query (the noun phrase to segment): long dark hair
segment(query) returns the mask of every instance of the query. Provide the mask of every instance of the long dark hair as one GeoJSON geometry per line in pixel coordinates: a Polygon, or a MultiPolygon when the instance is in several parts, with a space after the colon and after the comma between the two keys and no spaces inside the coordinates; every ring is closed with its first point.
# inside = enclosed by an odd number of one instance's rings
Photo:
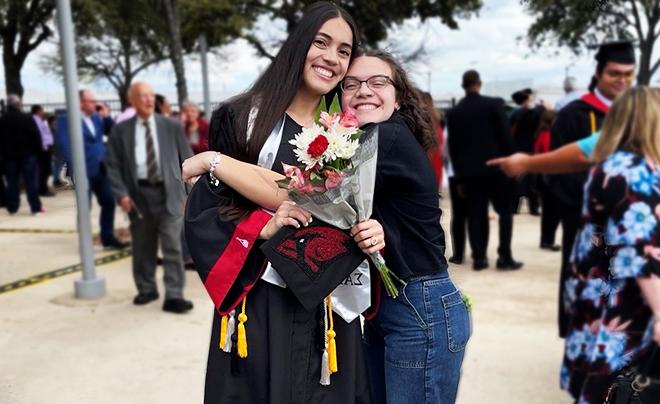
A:
{"type": "MultiPolygon", "coordinates": [[[[260,151],[273,128],[294,98],[302,82],[304,66],[309,49],[319,30],[326,21],[335,18],[342,18],[350,26],[353,36],[352,49],[356,50],[359,41],[357,28],[351,16],[342,8],[330,2],[324,1],[312,4],[305,9],[302,17],[284,43],[272,62],[249,90],[230,101],[239,111],[236,124],[236,135],[242,150],[245,152],[244,158],[250,162],[256,162],[260,151]],[[259,111],[255,119],[249,142],[245,135],[250,112],[251,106],[258,106],[259,111]]],[[[351,61],[354,56],[351,51],[351,61]]]]}
{"type": "Polygon", "coordinates": [[[356,58],[361,56],[374,57],[386,62],[390,67],[392,71],[393,80],[397,98],[400,108],[397,113],[402,117],[418,141],[426,152],[437,145],[437,139],[435,135],[433,124],[433,117],[422,99],[421,95],[414,85],[410,81],[404,69],[392,55],[383,51],[372,51],[360,50],[355,56],[356,58]]]}

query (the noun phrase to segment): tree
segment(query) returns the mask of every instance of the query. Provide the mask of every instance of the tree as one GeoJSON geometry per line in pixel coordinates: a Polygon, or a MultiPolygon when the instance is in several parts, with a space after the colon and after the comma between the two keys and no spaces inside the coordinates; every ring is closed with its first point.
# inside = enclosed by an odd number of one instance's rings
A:
{"type": "Polygon", "coordinates": [[[524,0],[528,13],[536,19],[527,32],[527,39],[530,46],[537,49],[548,43],[554,43],[569,48],[577,54],[586,47],[594,47],[605,40],[626,39],[634,40],[639,49],[640,55],[638,75],[638,83],[647,85],[660,66],[660,57],[653,58],[653,49],[656,42],[660,37],[660,1],[655,0],[524,0]]]}
{"type": "MultiPolygon", "coordinates": [[[[76,26],[76,54],[79,73],[83,79],[99,79],[108,81],[116,90],[123,108],[127,106],[127,93],[134,78],[145,69],[167,58],[163,43],[165,28],[163,19],[154,12],[147,0],[77,0],[73,3],[74,19],[76,26]]],[[[47,57],[45,65],[58,67],[59,54],[47,57]]]]}
{"type": "MultiPolygon", "coordinates": [[[[482,0],[453,0],[449,1],[427,0],[345,0],[336,2],[347,10],[358,24],[363,43],[368,47],[375,47],[379,42],[387,37],[387,29],[409,18],[418,17],[423,21],[430,18],[440,18],[442,23],[453,29],[458,29],[457,17],[467,17],[477,12],[482,6],[482,0]]],[[[304,8],[317,0],[293,0],[289,1],[269,0],[252,0],[249,7],[269,15],[273,18],[280,18],[285,20],[288,33],[292,30],[300,17],[304,8]]],[[[259,55],[273,59],[273,55],[268,52],[267,47],[253,32],[246,32],[241,36],[255,47],[259,55]]]]}
{"type": "Polygon", "coordinates": [[[0,36],[3,48],[3,60],[5,76],[5,85],[7,93],[11,93],[22,96],[24,92],[21,77],[21,70],[28,55],[53,34],[52,30],[49,25],[52,19],[55,6],[54,0],[0,0],[0,36]]]}
{"type": "Polygon", "coordinates": [[[163,12],[167,28],[167,38],[168,56],[175,71],[178,100],[180,104],[188,98],[184,64],[184,54],[193,52],[200,35],[205,35],[210,46],[220,46],[232,40],[240,35],[243,29],[250,26],[254,19],[254,13],[250,13],[246,8],[246,2],[241,0],[159,0],[157,5],[163,12]]]}

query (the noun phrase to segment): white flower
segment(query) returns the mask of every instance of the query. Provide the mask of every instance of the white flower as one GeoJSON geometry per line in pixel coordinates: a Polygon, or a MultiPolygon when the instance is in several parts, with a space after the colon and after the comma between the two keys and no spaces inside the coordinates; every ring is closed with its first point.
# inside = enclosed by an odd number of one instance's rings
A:
{"type": "Polygon", "coordinates": [[[626,240],[627,244],[633,244],[637,242],[637,240],[647,240],[655,229],[657,222],[650,207],[645,202],[635,202],[630,205],[628,210],[624,213],[622,223],[623,226],[626,230],[622,237],[626,240]]]}
{"type": "Polygon", "coordinates": [[[633,247],[625,247],[618,250],[615,256],[610,261],[610,271],[615,278],[635,277],[639,276],[642,268],[646,263],[646,259],[638,255],[636,249],[633,247]]]}
{"type": "Polygon", "coordinates": [[[351,136],[356,132],[356,128],[346,128],[339,124],[335,124],[329,128],[326,134],[329,144],[328,149],[326,152],[325,161],[330,162],[336,159],[348,159],[352,158],[359,147],[359,140],[351,140],[351,136]]]}
{"type": "Polygon", "coordinates": [[[612,177],[618,176],[623,174],[631,165],[634,159],[634,155],[628,153],[622,152],[614,152],[603,164],[603,170],[606,175],[612,177]]]}
{"type": "Polygon", "coordinates": [[[296,156],[298,161],[304,164],[306,170],[307,170],[313,167],[318,163],[322,163],[327,152],[317,158],[313,158],[307,151],[310,144],[319,134],[327,136],[325,129],[315,123],[311,127],[303,128],[301,133],[295,135],[294,139],[290,140],[289,143],[295,146],[294,153],[296,156]]]}

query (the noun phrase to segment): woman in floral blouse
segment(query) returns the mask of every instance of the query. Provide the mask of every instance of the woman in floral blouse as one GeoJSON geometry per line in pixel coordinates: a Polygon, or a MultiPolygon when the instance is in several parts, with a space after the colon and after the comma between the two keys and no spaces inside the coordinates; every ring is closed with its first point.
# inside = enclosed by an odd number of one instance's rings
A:
{"type": "Polygon", "coordinates": [[[660,89],[637,87],[626,92],[614,103],[606,118],[600,139],[593,156],[596,163],[585,186],[585,195],[583,209],[583,226],[573,248],[571,275],[566,282],[566,308],[570,320],[561,375],[561,387],[568,391],[578,403],[603,403],[609,387],[620,370],[639,364],[660,340],[660,89]]]}

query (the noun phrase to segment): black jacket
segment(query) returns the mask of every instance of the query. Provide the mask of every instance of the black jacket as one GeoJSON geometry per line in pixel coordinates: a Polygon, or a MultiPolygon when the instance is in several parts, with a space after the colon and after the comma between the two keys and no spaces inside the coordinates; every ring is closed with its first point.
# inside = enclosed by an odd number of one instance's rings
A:
{"type": "MultiPolygon", "coordinates": [[[[570,103],[560,111],[551,129],[551,149],[553,150],[586,137],[595,131],[600,129],[606,113],[583,100],[579,99],[570,103]]],[[[550,182],[553,192],[560,202],[575,209],[580,209],[582,205],[583,187],[588,175],[586,171],[577,173],[556,175],[550,176],[550,182]]]]}
{"type": "Polygon", "coordinates": [[[494,173],[498,170],[485,165],[487,160],[494,158],[508,155],[514,153],[514,145],[510,130],[509,123],[504,108],[504,103],[503,99],[482,96],[477,93],[470,92],[452,109],[447,114],[449,154],[457,178],[468,178],[482,176],[494,173]]]}
{"type": "Polygon", "coordinates": [[[27,157],[39,154],[42,148],[41,135],[37,126],[32,116],[13,107],[8,107],[6,112],[0,119],[0,154],[4,160],[21,160],[27,157]]]}

